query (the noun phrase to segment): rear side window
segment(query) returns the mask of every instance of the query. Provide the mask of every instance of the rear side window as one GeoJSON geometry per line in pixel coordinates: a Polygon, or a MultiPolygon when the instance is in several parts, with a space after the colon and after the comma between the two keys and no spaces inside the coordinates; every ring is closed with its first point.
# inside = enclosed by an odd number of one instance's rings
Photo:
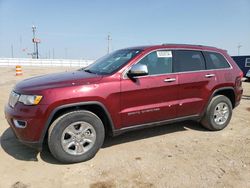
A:
{"type": "Polygon", "coordinates": [[[206,59],[206,63],[207,69],[218,69],[229,68],[230,66],[226,60],[221,54],[214,52],[204,52],[205,57],[206,59]]]}
{"type": "Polygon", "coordinates": [[[200,70],[204,70],[205,68],[205,63],[204,58],[201,52],[200,51],[184,50],[176,50],[174,53],[174,59],[175,57],[174,66],[174,71],[177,72],[195,71],[200,70]]]}

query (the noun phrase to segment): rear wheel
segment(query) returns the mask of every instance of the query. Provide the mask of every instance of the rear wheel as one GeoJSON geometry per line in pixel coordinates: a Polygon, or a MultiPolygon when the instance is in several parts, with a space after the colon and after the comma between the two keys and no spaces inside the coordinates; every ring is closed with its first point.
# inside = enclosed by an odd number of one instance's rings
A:
{"type": "Polygon", "coordinates": [[[201,121],[201,124],[206,128],[210,130],[216,131],[224,129],[229,123],[231,119],[232,113],[232,104],[230,100],[225,96],[223,95],[220,95],[213,97],[209,104],[207,108],[204,116],[201,121]]]}
{"type": "Polygon", "coordinates": [[[81,110],[79,111],[75,111],[67,113],[58,118],[54,121],[49,129],[48,140],[48,145],[51,152],[54,157],[60,161],[66,163],[72,163],[84,161],[91,159],[97,152],[103,143],[105,134],[104,127],[100,118],[93,113],[88,111],[81,110]]]}

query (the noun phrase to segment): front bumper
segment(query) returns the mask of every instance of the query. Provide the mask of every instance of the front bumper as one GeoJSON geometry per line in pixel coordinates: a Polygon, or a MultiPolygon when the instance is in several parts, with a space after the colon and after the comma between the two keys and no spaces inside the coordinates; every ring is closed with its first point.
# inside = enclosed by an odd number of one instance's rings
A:
{"type": "Polygon", "coordinates": [[[43,135],[42,136],[45,123],[46,118],[45,111],[42,110],[47,108],[43,105],[31,106],[26,106],[20,103],[17,103],[14,108],[11,107],[7,104],[5,107],[5,117],[8,123],[12,129],[18,140],[24,144],[29,146],[40,150],[42,148],[43,140],[42,141],[43,135]],[[25,122],[25,126],[19,126],[14,122],[18,120],[19,121],[25,122]]]}

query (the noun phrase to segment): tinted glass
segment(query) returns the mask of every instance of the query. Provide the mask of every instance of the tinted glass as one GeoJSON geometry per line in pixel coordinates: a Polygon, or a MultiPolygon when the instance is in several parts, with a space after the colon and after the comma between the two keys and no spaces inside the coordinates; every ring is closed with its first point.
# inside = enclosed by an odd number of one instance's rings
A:
{"type": "Polygon", "coordinates": [[[204,53],[206,59],[206,63],[207,69],[214,69],[229,68],[230,66],[226,60],[221,54],[213,52],[204,52],[204,53]]]}
{"type": "Polygon", "coordinates": [[[99,59],[97,61],[86,68],[80,70],[84,70],[84,71],[96,74],[110,74],[118,70],[141,52],[141,50],[135,49],[127,49],[123,50],[118,50],[99,59]]]}
{"type": "Polygon", "coordinates": [[[167,51],[163,50],[161,51],[156,51],[149,54],[139,61],[140,65],[141,64],[147,65],[148,69],[149,76],[150,75],[163,74],[167,73],[171,73],[172,71],[172,53],[171,51],[167,51]]]}
{"type": "Polygon", "coordinates": [[[176,72],[182,72],[191,71],[204,70],[205,68],[205,62],[202,54],[200,51],[182,50],[176,50],[174,53],[175,57],[174,70],[176,72]]]}

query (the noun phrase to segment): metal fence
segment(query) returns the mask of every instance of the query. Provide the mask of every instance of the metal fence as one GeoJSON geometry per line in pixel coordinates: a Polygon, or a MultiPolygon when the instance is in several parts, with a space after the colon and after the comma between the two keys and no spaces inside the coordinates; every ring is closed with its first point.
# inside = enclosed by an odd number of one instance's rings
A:
{"type": "Polygon", "coordinates": [[[0,66],[14,66],[18,65],[25,66],[52,67],[85,67],[93,63],[95,61],[91,60],[87,60],[63,59],[38,59],[20,58],[0,58],[0,66]]]}

